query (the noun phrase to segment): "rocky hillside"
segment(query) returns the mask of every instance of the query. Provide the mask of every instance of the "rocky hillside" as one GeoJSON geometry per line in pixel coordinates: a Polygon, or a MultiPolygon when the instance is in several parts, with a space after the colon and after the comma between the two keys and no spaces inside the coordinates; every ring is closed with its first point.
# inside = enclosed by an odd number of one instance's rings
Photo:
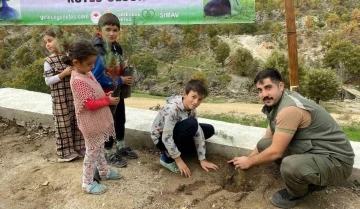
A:
{"type": "MultiPolygon", "coordinates": [[[[137,78],[137,90],[156,95],[167,95],[179,92],[187,80],[194,76],[207,79],[212,95],[236,99],[246,99],[251,91],[251,81],[254,74],[259,70],[265,67],[278,67],[286,75],[287,67],[287,42],[284,11],[284,0],[273,1],[263,0],[256,0],[256,24],[201,25],[183,26],[179,25],[171,26],[123,26],[118,40],[123,46],[127,63],[136,67],[138,71],[137,78]]],[[[356,0],[295,0],[299,64],[303,73],[313,68],[331,69],[336,71],[341,81],[356,86],[359,80],[359,70],[355,67],[360,65],[359,31],[360,13],[360,3],[356,0]]],[[[49,88],[43,85],[42,70],[42,60],[46,55],[42,42],[42,33],[49,27],[43,26],[6,26],[0,28],[0,74],[0,87],[14,87],[46,92],[49,88]]],[[[93,26],[67,26],[61,28],[77,37],[91,40],[95,30],[93,26]]]]}

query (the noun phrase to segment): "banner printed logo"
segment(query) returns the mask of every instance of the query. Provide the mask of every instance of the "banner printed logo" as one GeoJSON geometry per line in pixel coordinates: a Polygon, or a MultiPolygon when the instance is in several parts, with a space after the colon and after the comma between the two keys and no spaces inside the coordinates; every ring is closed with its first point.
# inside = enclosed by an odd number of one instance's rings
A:
{"type": "Polygon", "coordinates": [[[145,19],[152,19],[155,15],[155,11],[153,9],[149,9],[149,10],[146,9],[142,11],[142,17],[145,19]]]}
{"type": "Polygon", "coordinates": [[[91,14],[91,21],[96,24],[97,24],[101,16],[101,13],[97,11],[93,11],[91,14]]]}

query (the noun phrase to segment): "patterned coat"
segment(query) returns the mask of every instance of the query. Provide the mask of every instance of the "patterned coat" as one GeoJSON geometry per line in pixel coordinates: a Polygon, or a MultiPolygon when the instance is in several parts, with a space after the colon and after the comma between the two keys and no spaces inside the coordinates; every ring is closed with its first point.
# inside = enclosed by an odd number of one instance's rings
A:
{"type": "MultiPolygon", "coordinates": [[[[184,120],[190,117],[193,117],[197,119],[197,114],[196,110],[191,110],[189,114],[184,108],[181,95],[176,96],[167,98],[166,104],[159,112],[152,125],[151,132],[151,137],[154,143],[157,144],[160,136],[162,133],[162,139],[161,139],[172,158],[178,158],[181,154],[176,145],[173,138],[173,131],[176,123],[184,120]]],[[[205,160],[205,138],[202,129],[198,124],[198,129],[194,137],[194,140],[199,160],[205,160]]]]}

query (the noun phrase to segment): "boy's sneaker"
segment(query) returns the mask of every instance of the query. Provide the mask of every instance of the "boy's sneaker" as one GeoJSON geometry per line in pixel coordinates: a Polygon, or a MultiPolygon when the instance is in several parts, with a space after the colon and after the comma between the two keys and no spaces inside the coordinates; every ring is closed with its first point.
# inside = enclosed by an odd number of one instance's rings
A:
{"type": "Polygon", "coordinates": [[[105,185],[100,184],[96,182],[93,182],[93,183],[90,187],[86,188],[84,188],[84,193],[89,194],[99,195],[105,193],[107,189],[105,185]]]}
{"type": "Polygon", "coordinates": [[[168,169],[172,172],[175,173],[179,173],[180,171],[175,161],[171,163],[166,163],[161,157],[160,160],[160,164],[164,166],[164,167],[168,169]]]}
{"type": "Polygon", "coordinates": [[[119,155],[120,154],[114,153],[110,154],[106,154],[105,157],[108,164],[119,168],[127,166],[127,160],[119,155]]]}
{"type": "Polygon", "coordinates": [[[100,178],[102,181],[113,180],[117,180],[123,177],[118,171],[110,169],[109,172],[110,173],[104,176],[100,176],[100,178]]]}
{"type": "Polygon", "coordinates": [[[275,193],[270,199],[270,201],[274,206],[282,208],[291,208],[295,206],[306,199],[310,193],[311,192],[308,192],[304,195],[300,197],[294,197],[290,194],[286,188],[275,193]]]}
{"type": "Polygon", "coordinates": [[[69,162],[74,160],[78,158],[80,156],[76,153],[72,153],[67,155],[63,158],[58,158],[58,162],[69,162]]]}
{"type": "Polygon", "coordinates": [[[122,155],[120,156],[125,157],[129,159],[137,159],[138,157],[138,155],[129,147],[124,147],[119,149],[118,148],[117,154],[122,155]]]}

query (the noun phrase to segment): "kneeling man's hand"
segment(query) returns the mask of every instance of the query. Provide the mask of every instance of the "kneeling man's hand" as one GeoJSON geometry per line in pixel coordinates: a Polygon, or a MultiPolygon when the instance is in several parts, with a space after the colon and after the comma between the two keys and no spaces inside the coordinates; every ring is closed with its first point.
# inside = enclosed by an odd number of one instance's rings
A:
{"type": "Polygon", "coordinates": [[[209,169],[217,170],[218,168],[218,166],[212,163],[207,161],[208,160],[201,160],[200,163],[202,168],[207,172],[209,172],[209,169]]]}
{"type": "Polygon", "coordinates": [[[249,158],[244,156],[240,157],[236,157],[229,161],[228,162],[228,163],[232,163],[235,167],[235,169],[239,168],[242,169],[246,169],[250,168],[251,164],[250,166],[249,158]]]}

